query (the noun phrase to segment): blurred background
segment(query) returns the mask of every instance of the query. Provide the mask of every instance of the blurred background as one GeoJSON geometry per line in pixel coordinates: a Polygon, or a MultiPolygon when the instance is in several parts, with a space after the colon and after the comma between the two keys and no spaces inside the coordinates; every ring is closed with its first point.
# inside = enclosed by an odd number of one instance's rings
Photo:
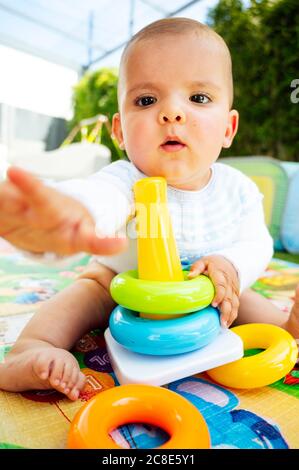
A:
{"type": "Polygon", "coordinates": [[[235,107],[239,110],[241,118],[239,132],[232,147],[221,156],[263,155],[286,161],[299,161],[299,90],[299,41],[299,0],[152,0],[51,0],[0,0],[0,172],[4,173],[8,163],[19,164],[43,176],[63,178],[77,172],[86,174],[111,160],[125,156],[110,138],[109,123],[113,114],[117,110],[116,89],[119,59],[125,43],[136,31],[156,19],[173,16],[183,16],[196,19],[213,27],[222,35],[230,47],[233,59],[235,90],[235,107]],[[85,164],[89,167],[84,169],[78,157],[72,157],[70,152],[79,153],[78,146],[65,146],[82,140],[85,144],[85,164]],[[76,158],[77,163],[71,172],[68,164],[76,158]]]}

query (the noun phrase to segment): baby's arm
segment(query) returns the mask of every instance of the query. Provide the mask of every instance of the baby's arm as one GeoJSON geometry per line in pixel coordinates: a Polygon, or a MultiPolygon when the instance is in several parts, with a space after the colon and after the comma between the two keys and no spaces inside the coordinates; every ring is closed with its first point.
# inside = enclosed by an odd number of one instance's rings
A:
{"type": "Polygon", "coordinates": [[[239,305],[239,294],[245,289],[251,286],[265,270],[271,259],[273,254],[273,241],[265,224],[262,203],[258,201],[253,208],[247,214],[243,216],[238,235],[235,242],[229,247],[214,252],[210,256],[205,256],[194,263],[192,267],[190,277],[194,277],[200,273],[204,273],[208,275],[214,283],[216,292],[212,305],[219,307],[221,314],[221,320],[223,325],[230,326],[237,317],[239,305]]]}
{"type": "MultiPolygon", "coordinates": [[[[8,179],[0,184],[0,235],[18,248],[36,253],[41,253],[49,251],[64,255],[68,255],[79,252],[85,252],[97,254],[113,254],[126,248],[126,242],[125,238],[107,238],[106,234],[101,234],[101,223],[96,231],[94,218],[89,209],[78,200],[45,185],[31,174],[23,170],[11,167],[8,171],[8,179]]],[[[102,201],[97,199],[97,193],[93,195],[96,204],[100,206],[102,201]]]]}

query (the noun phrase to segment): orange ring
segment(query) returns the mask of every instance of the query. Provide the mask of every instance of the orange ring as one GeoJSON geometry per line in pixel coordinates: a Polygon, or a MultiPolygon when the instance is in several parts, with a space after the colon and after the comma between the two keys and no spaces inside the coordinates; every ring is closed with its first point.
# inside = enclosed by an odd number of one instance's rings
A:
{"type": "Polygon", "coordinates": [[[68,448],[93,449],[117,449],[122,448],[114,442],[109,433],[120,426],[131,423],[145,423],[160,427],[168,433],[170,437],[168,441],[159,447],[165,449],[175,449],[210,448],[210,438],[208,428],[204,419],[195,406],[178,394],[167,389],[148,385],[133,385],[129,384],[112,388],[97,395],[90,400],[79,410],[71,424],[68,440],[68,448]]]}

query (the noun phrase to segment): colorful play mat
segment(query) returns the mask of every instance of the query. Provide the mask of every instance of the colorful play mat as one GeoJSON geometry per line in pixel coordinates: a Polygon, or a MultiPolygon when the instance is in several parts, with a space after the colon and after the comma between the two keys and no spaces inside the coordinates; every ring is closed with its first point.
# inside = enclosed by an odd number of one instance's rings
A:
{"type": "MultiPolygon", "coordinates": [[[[187,398],[199,409],[208,424],[213,448],[240,448],[244,449],[279,448],[299,448],[299,367],[295,369],[283,379],[269,386],[253,390],[239,390],[225,388],[214,383],[204,374],[196,375],[168,384],[168,388],[187,398]]],[[[107,389],[118,385],[109,361],[102,333],[97,330],[87,335],[78,342],[73,352],[87,377],[87,386],[77,402],[71,402],[56,391],[35,391],[20,393],[0,392],[0,448],[65,448],[70,424],[76,412],[91,397],[107,389]]],[[[22,328],[42,302],[72,282],[88,261],[88,257],[83,257],[77,262],[58,268],[44,266],[27,259],[8,245],[1,242],[0,249],[0,359],[2,359],[22,328]]],[[[286,313],[291,308],[294,289],[299,280],[299,265],[277,260],[273,260],[268,269],[255,285],[255,289],[273,302],[286,313]]],[[[124,448],[148,448],[160,446],[167,437],[160,430],[147,425],[133,424],[113,431],[113,439],[124,448]]]]}

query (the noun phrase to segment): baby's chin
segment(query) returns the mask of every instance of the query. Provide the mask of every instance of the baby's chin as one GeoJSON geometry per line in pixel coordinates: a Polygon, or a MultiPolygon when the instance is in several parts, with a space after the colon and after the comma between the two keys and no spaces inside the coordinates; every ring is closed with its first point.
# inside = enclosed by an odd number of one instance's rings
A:
{"type": "MultiPolygon", "coordinates": [[[[139,170],[143,172],[147,177],[164,177],[166,180],[168,185],[176,189],[187,190],[195,190],[203,188],[203,181],[206,182],[208,178],[207,179],[207,175],[203,175],[201,171],[196,171],[186,168],[185,162],[165,162],[166,164],[160,166],[155,168],[143,167],[140,165],[135,164],[139,170]]],[[[207,170],[207,174],[210,172],[207,170]]]]}
{"type": "Polygon", "coordinates": [[[185,189],[187,190],[194,189],[194,182],[192,177],[186,177],[186,175],[174,174],[173,173],[169,174],[165,173],[167,174],[160,175],[164,177],[165,177],[166,180],[168,185],[176,189],[185,189]]]}
{"type": "Polygon", "coordinates": [[[180,175],[166,172],[163,171],[157,172],[154,174],[148,176],[160,176],[165,178],[168,185],[178,189],[182,186],[184,186],[189,183],[188,182],[185,177],[180,175]]]}
{"type": "MultiPolygon", "coordinates": [[[[164,165],[163,165],[158,169],[155,170],[159,172],[159,176],[163,176],[166,180],[168,184],[174,186],[182,184],[186,184],[190,178],[192,172],[188,171],[184,162],[168,162],[164,165]]],[[[157,173],[154,175],[157,176],[157,173]]]]}
{"type": "Polygon", "coordinates": [[[193,174],[186,175],[186,173],[182,174],[176,173],[166,173],[160,176],[164,176],[166,180],[168,185],[176,189],[193,191],[202,189],[208,182],[210,178],[210,169],[204,174],[197,174],[191,173],[193,174]]]}

